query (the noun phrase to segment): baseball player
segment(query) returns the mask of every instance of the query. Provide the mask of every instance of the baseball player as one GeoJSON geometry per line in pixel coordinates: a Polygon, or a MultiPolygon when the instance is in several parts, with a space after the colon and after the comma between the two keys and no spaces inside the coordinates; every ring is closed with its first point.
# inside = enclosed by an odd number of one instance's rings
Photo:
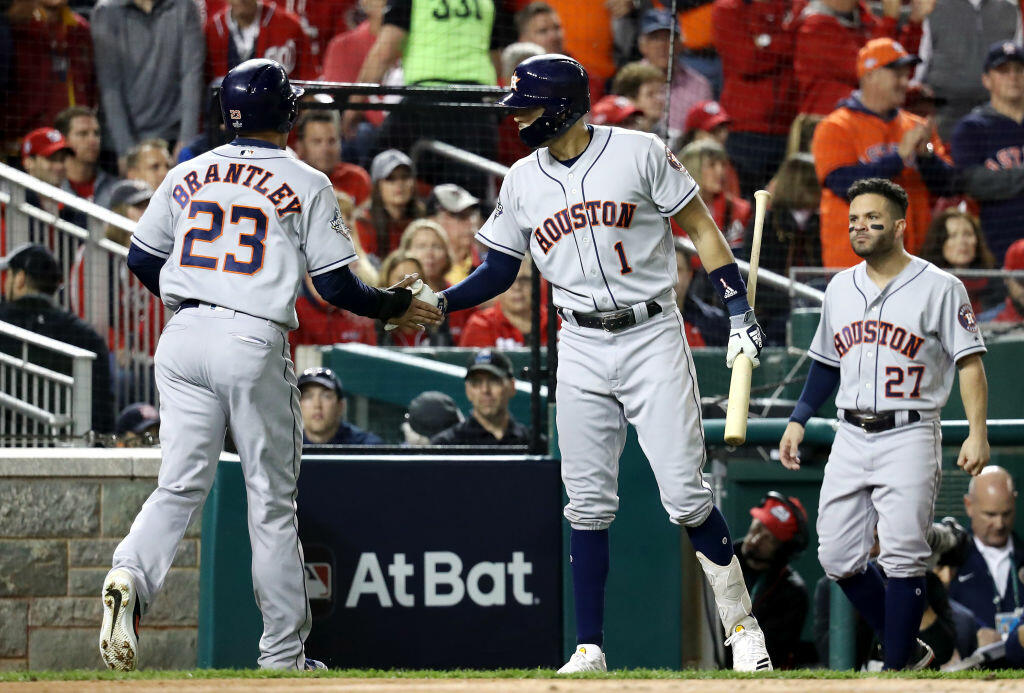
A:
{"type": "Polygon", "coordinates": [[[925,605],[925,561],[931,553],[926,538],[941,477],[941,436],[939,412],[948,399],[956,367],[970,431],[956,464],[972,475],[978,474],[990,458],[986,424],[987,384],[981,357],[985,350],[965,287],[960,280],[903,250],[908,198],[903,188],[887,179],[871,178],[855,182],[849,189],[849,233],[852,250],[865,261],[836,275],[828,285],[819,326],[808,352],[813,359],[805,387],[780,443],[780,458],[786,468],[799,469],[798,449],[807,421],[839,384],[836,400],[840,422],[823,477],[817,525],[819,559],[827,575],[838,583],[883,644],[885,669],[924,668],[935,658],[929,647],[916,639],[925,605]],[[876,523],[881,551],[878,562],[886,577],[867,561],[876,523]]]}
{"type": "Polygon", "coordinates": [[[103,583],[104,618],[98,643],[108,668],[131,671],[138,662],[138,625],[163,583],[181,538],[200,509],[212,483],[227,427],[237,447],[246,482],[255,597],[264,617],[259,667],[279,669],[325,668],[303,654],[311,622],[294,510],[302,433],[298,391],[286,333],[296,326],[294,304],[302,278],[308,271],[320,296],[347,310],[404,325],[437,324],[440,312],[413,298],[406,281],[387,291],[364,286],[347,267],[357,258],[328,177],[289,155],[283,148],[303,90],[291,86],[282,66],[262,58],[241,63],[224,78],[221,95],[224,123],[239,136],[234,141],[173,168],[165,178],[135,230],[128,260],[129,269],[175,313],[162,333],[155,356],[155,374],[160,396],[162,462],[157,486],[113,555],[113,566],[103,583]]]}
{"type": "Polygon", "coordinates": [[[577,61],[562,55],[546,54],[522,61],[511,78],[511,92],[500,103],[513,110],[521,139],[537,151],[514,164],[503,182],[496,208],[475,237],[490,249],[483,264],[462,282],[441,292],[439,306],[450,311],[471,307],[510,288],[527,253],[554,289],[554,302],[563,319],[559,341],[557,415],[563,479],[569,499],[564,513],[571,525],[570,559],[573,573],[578,649],[559,673],[607,670],[603,646],[603,611],[609,552],[608,530],[618,508],[617,472],[628,423],[633,423],[654,472],[670,522],[685,526],[714,590],[737,670],[771,670],[763,635],[754,617],[726,524],[701,473],[706,459],[696,377],[675,298],[676,267],[669,217],[687,229],[733,317],[727,360],[729,366],[741,351],[756,363],[763,337],[746,300],[744,286],[732,254],[698,194],[698,186],[662,141],[649,133],[586,124],[581,118],[590,108],[587,73],[577,61]]]}

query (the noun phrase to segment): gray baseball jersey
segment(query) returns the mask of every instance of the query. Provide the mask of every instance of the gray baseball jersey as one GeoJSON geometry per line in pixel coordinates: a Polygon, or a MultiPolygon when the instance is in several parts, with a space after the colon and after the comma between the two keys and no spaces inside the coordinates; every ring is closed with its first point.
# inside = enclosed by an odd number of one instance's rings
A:
{"type": "Polygon", "coordinates": [[[958,278],[915,256],[908,265],[883,291],[869,279],[863,262],[836,275],[826,289],[821,319],[809,350],[811,357],[827,365],[840,367],[841,377],[835,406],[845,410],[876,412],[903,410],[937,411],[945,405],[950,393],[954,376],[953,364],[962,357],[986,351],[965,287],[958,278]]]}
{"type": "Polygon", "coordinates": [[[349,232],[343,220],[329,178],[281,149],[230,143],[172,168],[154,195],[133,236],[132,242],[151,254],[168,259],[159,277],[163,302],[173,310],[184,300],[197,299],[272,320],[293,329],[298,326],[294,305],[305,272],[314,276],[346,265],[357,259],[349,232]]]}
{"type": "Polygon", "coordinates": [[[672,236],[667,219],[685,206],[699,191],[696,183],[664,143],[656,135],[612,127],[594,126],[591,144],[569,168],[556,161],[544,147],[514,164],[504,180],[495,210],[477,234],[477,241],[522,259],[529,251],[544,277],[552,283],[555,306],[582,312],[612,311],[671,294],[677,279],[672,236]]]}

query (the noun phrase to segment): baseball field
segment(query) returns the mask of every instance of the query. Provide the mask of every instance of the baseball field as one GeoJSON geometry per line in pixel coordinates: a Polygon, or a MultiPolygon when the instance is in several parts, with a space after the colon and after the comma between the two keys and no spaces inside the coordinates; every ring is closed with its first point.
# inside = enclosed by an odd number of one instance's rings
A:
{"type": "Polygon", "coordinates": [[[778,671],[765,675],[741,674],[728,671],[638,670],[617,670],[606,674],[581,674],[556,678],[551,670],[453,671],[410,671],[342,670],[313,673],[236,670],[147,671],[124,674],[104,671],[0,672],[0,691],[47,691],[97,693],[104,691],[145,691],[203,693],[210,691],[258,691],[262,693],[302,691],[360,693],[564,693],[575,691],[645,693],[683,690],[696,693],[787,693],[791,692],[854,693],[878,692],[883,693],[921,692],[980,693],[1024,690],[1024,671],[1007,670],[989,671],[864,674],[823,670],[778,671]]]}

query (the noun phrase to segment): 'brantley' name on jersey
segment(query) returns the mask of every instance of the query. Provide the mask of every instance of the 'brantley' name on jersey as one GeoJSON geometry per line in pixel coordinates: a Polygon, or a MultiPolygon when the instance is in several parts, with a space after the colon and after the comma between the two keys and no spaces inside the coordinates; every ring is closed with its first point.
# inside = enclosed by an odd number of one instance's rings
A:
{"type": "Polygon", "coordinates": [[[190,198],[204,186],[211,183],[230,183],[245,186],[265,196],[275,207],[279,218],[291,213],[299,213],[303,210],[301,203],[291,187],[285,182],[273,189],[268,184],[274,173],[252,164],[232,163],[227,165],[222,178],[218,164],[210,164],[201,183],[197,171],[191,171],[183,177],[183,184],[175,185],[171,194],[173,198],[183,209],[188,205],[190,198]],[[290,198],[286,205],[281,205],[290,198]]]}
{"type": "Polygon", "coordinates": [[[910,358],[915,358],[925,339],[916,335],[904,328],[885,321],[870,320],[854,321],[834,334],[834,347],[841,358],[847,354],[851,347],[855,345],[876,343],[882,346],[886,346],[910,358]]]}
{"type": "Polygon", "coordinates": [[[541,250],[546,254],[563,237],[587,226],[603,225],[607,227],[630,228],[637,205],[632,203],[595,200],[575,204],[568,208],[564,208],[544,220],[544,222],[534,230],[533,234],[541,250]]]}

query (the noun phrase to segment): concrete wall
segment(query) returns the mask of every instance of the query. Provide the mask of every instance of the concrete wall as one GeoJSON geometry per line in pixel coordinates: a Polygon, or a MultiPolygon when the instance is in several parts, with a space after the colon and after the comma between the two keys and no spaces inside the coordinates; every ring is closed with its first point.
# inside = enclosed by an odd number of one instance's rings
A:
{"type": "MultiPolygon", "coordinates": [[[[155,487],[159,464],[159,450],[57,449],[5,449],[0,452],[0,670],[87,668],[104,668],[97,645],[102,616],[101,589],[115,547],[128,531],[138,510],[155,487]]],[[[188,669],[195,668],[198,615],[199,559],[199,522],[195,523],[182,542],[163,589],[143,619],[140,628],[140,666],[147,669],[160,668],[188,669]]]]}

